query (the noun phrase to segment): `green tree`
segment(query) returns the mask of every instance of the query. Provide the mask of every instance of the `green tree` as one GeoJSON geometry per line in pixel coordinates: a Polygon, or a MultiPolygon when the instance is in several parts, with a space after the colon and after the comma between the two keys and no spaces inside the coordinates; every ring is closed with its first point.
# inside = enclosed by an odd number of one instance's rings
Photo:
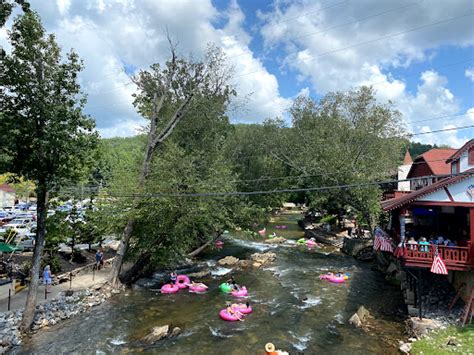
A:
{"type": "MultiPolygon", "coordinates": [[[[281,136],[278,140],[280,144],[275,146],[273,156],[283,162],[295,173],[305,176],[300,182],[300,187],[315,186],[334,186],[352,184],[362,184],[384,179],[390,176],[400,162],[400,152],[404,144],[400,137],[404,132],[400,115],[390,102],[385,104],[376,101],[374,90],[365,86],[347,93],[330,93],[317,102],[305,96],[296,99],[290,111],[293,125],[291,129],[280,131],[281,136]]],[[[349,206],[361,216],[367,224],[372,225],[376,222],[380,210],[379,206],[380,188],[371,186],[361,188],[340,188],[306,194],[307,202],[314,208],[325,209],[329,212],[340,215],[349,206]]]]}
{"type": "Polygon", "coordinates": [[[15,19],[9,38],[13,51],[9,54],[3,54],[0,60],[0,103],[1,109],[0,154],[9,158],[2,162],[3,171],[8,171],[33,181],[36,185],[38,225],[31,272],[31,278],[22,325],[23,330],[29,329],[33,321],[40,270],[40,263],[44,244],[46,216],[48,207],[48,192],[64,183],[77,180],[83,171],[83,164],[90,150],[96,143],[96,134],[94,130],[94,121],[82,113],[85,101],[76,78],[83,66],[77,54],[71,50],[63,60],[60,49],[53,36],[46,34],[39,17],[35,12],[29,12],[15,19]]]}
{"type": "MultiPolygon", "coordinates": [[[[229,83],[231,73],[225,64],[222,52],[214,47],[210,47],[203,61],[197,61],[176,56],[175,48],[170,41],[171,57],[164,67],[157,64],[152,65],[149,71],[142,71],[133,79],[138,88],[134,103],[141,115],[149,120],[147,139],[143,160],[138,179],[137,190],[142,193],[151,170],[151,166],[157,151],[164,143],[179,124],[188,118],[190,112],[200,112],[201,117],[213,112],[223,112],[230,97],[235,93],[229,83]]],[[[135,213],[131,213],[123,232],[119,249],[110,273],[111,284],[118,284],[120,271],[133,233],[136,221],[135,213]]],[[[139,204],[139,199],[135,199],[132,210],[139,204]]]]}

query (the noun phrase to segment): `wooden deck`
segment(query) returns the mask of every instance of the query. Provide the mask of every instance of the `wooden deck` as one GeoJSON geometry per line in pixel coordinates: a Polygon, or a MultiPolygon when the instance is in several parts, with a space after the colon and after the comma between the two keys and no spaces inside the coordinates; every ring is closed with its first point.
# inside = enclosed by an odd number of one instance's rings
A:
{"type": "MultiPolygon", "coordinates": [[[[474,269],[474,261],[470,254],[471,250],[471,246],[469,243],[467,247],[453,247],[439,246],[438,248],[439,254],[443,260],[448,270],[453,270],[466,271],[474,269]]],[[[403,261],[404,266],[418,267],[425,267],[430,268],[434,258],[436,246],[433,245],[423,246],[418,245],[414,251],[409,247],[405,247],[403,261]],[[423,247],[427,248],[427,251],[423,249],[423,247]]]]}

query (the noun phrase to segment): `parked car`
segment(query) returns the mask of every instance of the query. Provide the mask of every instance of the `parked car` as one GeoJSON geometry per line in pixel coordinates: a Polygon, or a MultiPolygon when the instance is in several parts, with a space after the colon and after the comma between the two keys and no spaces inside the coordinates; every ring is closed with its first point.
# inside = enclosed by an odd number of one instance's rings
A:
{"type": "Polygon", "coordinates": [[[10,212],[4,211],[0,211],[0,226],[1,226],[8,223],[12,220],[14,219],[14,214],[13,214],[10,212]]]}
{"type": "Polygon", "coordinates": [[[18,238],[15,242],[16,247],[20,248],[23,251],[30,251],[34,249],[35,241],[35,235],[31,236],[30,232],[28,235],[22,236],[18,238]]]}
{"type": "Polygon", "coordinates": [[[36,222],[31,218],[15,218],[8,223],[4,225],[0,228],[0,233],[5,233],[10,229],[21,235],[24,235],[29,232],[31,228],[36,226],[36,222]]]}

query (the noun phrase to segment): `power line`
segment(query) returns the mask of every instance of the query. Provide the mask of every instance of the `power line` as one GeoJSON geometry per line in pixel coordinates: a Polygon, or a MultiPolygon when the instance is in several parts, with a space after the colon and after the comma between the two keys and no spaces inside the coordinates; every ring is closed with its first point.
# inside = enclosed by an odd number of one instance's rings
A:
{"type": "Polygon", "coordinates": [[[394,12],[399,10],[403,10],[414,6],[419,6],[419,3],[415,2],[414,3],[410,3],[406,5],[394,8],[389,9],[381,12],[364,17],[358,18],[349,22],[326,28],[325,29],[299,36],[292,39],[294,41],[298,39],[304,38],[318,34],[325,33],[330,31],[334,29],[344,27],[351,24],[363,22],[363,21],[374,18],[384,15],[388,13],[394,12]]]}
{"type": "MultiPolygon", "coordinates": [[[[420,26],[415,27],[399,32],[384,36],[374,39],[353,44],[348,46],[325,52],[315,55],[300,59],[294,60],[293,62],[303,62],[314,59],[333,54],[353,48],[377,42],[382,40],[400,36],[400,35],[420,30],[434,26],[450,22],[455,20],[473,15],[474,13],[472,12],[457,16],[434,22],[420,26]]],[[[251,72],[245,73],[235,77],[241,77],[257,73],[266,70],[267,69],[261,69],[251,72]]]]}
{"type": "MultiPolygon", "coordinates": [[[[243,191],[221,192],[188,193],[169,193],[135,194],[106,194],[110,197],[133,198],[171,198],[194,197],[216,197],[239,196],[265,195],[270,194],[290,193],[301,192],[328,191],[332,190],[347,189],[360,188],[372,186],[378,186],[403,182],[418,180],[421,178],[439,178],[439,176],[423,176],[425,177],[420,177],[405,179],[399,179],[371,182],[334,185],[315,187],[288,189],[262,190],[258,191],[243,191]]],[[[466,172],[448,175],[450,177],[474,175],[474,172],[470,171],[471,172],[466,172]]]]}
{"type": "MultiPolygon", "coordinates": [[[[329,173],[325,173],[302,175],[292,175],[276,177],[262,177],[257,179],[239,180],[232,180],[228,181],[229,183],[242,182],[254,182],[267,181],[288,179],[295,178],[295,179],[311,177],[340,175],[340,172],[333,172],[329,173]]],[[[89,192],[94,190],[96,191],[104,187],[101,185],[83,185],[79,186],[73,186],[61,188],[60,190],[65,191],[71,193],[83,191],[89,192]]],[[[435,159],[433,160],[425,160],[417,162],[412,162],[411,165],[415,165],[436,162],[446,162],[447,159],[435,159]]],[[[452,174],[445,175],[439,175],[427,176],[430,177],[434,177],[436,178],[452,176],[452,174]]]]}

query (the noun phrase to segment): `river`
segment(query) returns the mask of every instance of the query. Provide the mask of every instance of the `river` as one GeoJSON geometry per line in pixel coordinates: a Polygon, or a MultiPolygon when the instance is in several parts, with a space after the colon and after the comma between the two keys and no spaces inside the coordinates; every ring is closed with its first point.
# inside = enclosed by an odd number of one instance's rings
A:
{"type": "MultiPolygon", "coordinates": [[[[15,350],[15,354],[32,353],[40,354],[53,353],[103,354],[143,352],[161,354],[262,354],[266,342],[272,342],[280,349],[296,354],[302,353],[307,354],[397,354],[396,339],[402,338],[403,328],[400,315],[402,303],[399,289],[388,284],[380,273],[371,269],[372,264],[361,262],[328,248],[310,250],[291,244],[272,248],[259,241],[248,239],[239,232],[226,238],[224,248],[220,250],[211,250],[202,256],[203,261],[210,265],[213,276],[203,281],[209,285],[209,292],[199,295],[184,291],[171,295],[162,295],[154,289],[129,290],[113,298],[108,302],[74,318],[40,332],[25,340],[22,346],[15,350]],[[215,260],[227,255],[242,257],[269,249],[277,253],[277,260],[269,266],[258,270],[232,272],[238,282],[249,289],[249,299],[254,308],[254,313],[247,316],[244,322],[229,323],[221,320],[217,314],[232,297],[220,293],[216,287],[231,274],[230,270],[215,265],[215,260]],[[150,346],[139,340],[154,326],[169,324],[183,328],[183,333],[179,336],[150,346]],[[363,304],[374,317],[369,330],[356,329],[346,321],[363,304]],[[350,273],[348,283],[334,284],[319,280],[318,276],[328,270],[350,273]]],[[[287,230],[276,230],[277,234],[297,240],[302,234],[296,224],[297,215],[289,213],[276,218],[267,230],[270,234],[277,223],[289,226],[287,230]]]]}

